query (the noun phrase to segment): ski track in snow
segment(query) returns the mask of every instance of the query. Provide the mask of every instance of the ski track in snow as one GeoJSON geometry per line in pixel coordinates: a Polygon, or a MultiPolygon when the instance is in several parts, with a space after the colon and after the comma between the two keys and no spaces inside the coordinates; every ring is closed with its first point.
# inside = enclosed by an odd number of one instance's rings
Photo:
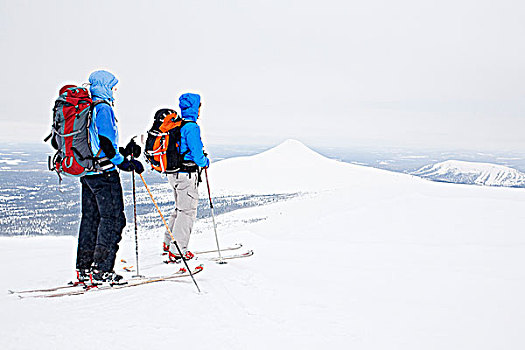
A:
{"type": "MultiPolygon", "coordinates": [[[[197,349],[326,349],[525,349],[525,253],[525,235],[525,191],[521,189],[479,187],[430,182],[408,175],[337,162],[321,157],[295,141],[288,141],[274,149],[255,156],[230,159],[213,164],[209,171],[213,195],[226,194],[304,193],[285,201],[235,211],[217,216],[219,238],[223,247],[242,241],[244,248],[255,250],[255,256],[219,265],[201,258],[190,264],[205,263],[204,271],[195,277],[203,292],[198,294],[190,278],[126,289],[52,299],[20,299],[7,293],[7,289],[20,289],[58,285],[72,279],[77,242],[73,237],[0,238],[0,299],[0,343],[4,349],[90,349],[94,348],[131,349],[170,347],[189,347],[197,349]],[[298,164],[289,164],[290,159],[296,159],[298,164]]],[[[142,274],[157,275],[176,270],[182,265],[165,265],[160,254],[163,230],[159,219],[158,229],[145,233],[139,230],[140,264],[142,274]]],[[[214,249],[215,239],[210,219],[197,221],[190,249],[214,249]]],[[[127,227],[117,258],[116,270],[135,264],[134,228],[127,227]]]]}

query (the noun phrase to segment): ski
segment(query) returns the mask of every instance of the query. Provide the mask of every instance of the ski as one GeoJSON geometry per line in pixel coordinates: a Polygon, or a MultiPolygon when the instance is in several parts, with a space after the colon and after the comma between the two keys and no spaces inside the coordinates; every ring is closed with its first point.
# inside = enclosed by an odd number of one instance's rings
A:
{"type": "MultiPolygon", "coordinates": [[[[236,250],[240,249],[243,245],[240,243],[236,243],[235,245],[221,249],[221,253],[223,251],[229,251],[236,250]]],[[[216,249],[212,249],[214,250],[207,250],[192,252],[193,254],[197,255],[209,253],[218,253],[218,250],[216,249]]]]}
{"type": "Polygon", "coordinates": [[[65,289],[77,287],[84,287],[85,285],[84,283],[71,281],[66,285],[54,287],[39,289],[21,290],[17,291],[15,290],[8,290],[9,295],[10,294],[20,294],[29,293],[46,292],[50,292],[65,289]]]}
{"type": "MultiPolygon", "coordinates": [[[[225,248],[222,248],[221,251],[229,251],[241,249],[240,248],[244,245],[240,243],[237,243],[233,245],[225,248]]],[[[195,255],[198,255],[210,253],[218,253],[218,251],[217,249],[213,249],[211,250],[205,250],[197,251],[193,251],[191,252],[195,255]]],[[[167,255],[167,252],[163,252],[162,255],[167,255]]]]}
{"type": "Polygon", "coordinates": [[[209,258],[208,260],[214,261],[218,261],[232,259],[249,257],[255,254],[253,250],[249,250],[244,253],[240,254],[236,254],[232,255],[222,256],[222,259],[218,257],[209,258]]]}
{"type": "MultiPolygon", "coordinates": [[[[62,286],[57,288],[53,288],[38,290],[14,292],[10,294],[17,294],[18,297],[22,299],[27,298],[48,298],[86,294],[88,292],[105,290],[120,289],[169,280],[177,278],[190,276],[190,275],[185,268],[182,268],[174,274],[164,276],[150,277],[142,277],[131,279],[126,281],[126,284],[121,284],[113,285],[105,284],[97,286],[87,285],[83,286],[79,285],[73,286],[62,286]],[[72,287],[82,287],[82,289],[78,289],[55,293],[48,293],[58,290],[72,287]],[[37,294],[39,293],[45,293],[43,294],[37,294]]],[[[201,265],[195,267],[191,274],[199,273],[203,270],[203,266],[201,265]]]]}
{"type": "MultiPolygon", "coordinates": [[[[252,256],[254,254],[253,250],[249,250],[241,254],[226,255],[222,255],[222,260],[241,258],[248,257],[252,256]]],[[[163,262],[166,264],[178,264],[182,262],[182,259],[179,259],[175,261],[171,260],[164,260],[163,262]]],[[[212,258],[203,258],[206,260],[213,261],[217,261],[221,260],[219,257],[214,257],[212,258]]],[[[199,257],[195,257],[195,261],[199,259],[199,257]]]]}
{"type": "MultiPolygon", "coordinates": [[[[64,289],[68,289],[78,287],[86,288],[89,287],[89,283],[87,286],[84,282],[73,281],[69,281],[67,285],[65,285],[54,287],[38,289],[18,290],[8,290],[8,294],[19,294],[36,293],[40,293],[51,292],[60,290],[64,289]]],[[[180,268],[182,269],[175,273],[176,274],[180,274],[185,272],[183,268],[180,268]]],[[[139,277],[140,280],[140,278],[144,279],[144,277],[139,277]]]]}

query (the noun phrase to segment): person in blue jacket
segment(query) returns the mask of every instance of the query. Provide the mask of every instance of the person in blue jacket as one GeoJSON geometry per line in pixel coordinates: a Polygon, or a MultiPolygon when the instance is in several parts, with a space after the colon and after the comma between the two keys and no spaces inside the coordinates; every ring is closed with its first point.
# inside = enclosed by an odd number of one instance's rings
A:
{"type": "MultiPolygon", "coordinates": [[[[119,175],[117,167],[124,171],[135,170],[138,174],[144,170],[142,164],[133,158],[129,161],[126,157],[131,154],[120,154],[118,146],[119,137],[116,117],[112,108],[114,101],[113,92],[116,91],[117,79],[114,75],[106,71],[94,71],[89,77],[90,89],[94,106],[91,123],[88,130],[93,155],[100,159],[97,166],[97,171],[91,172],[80,178],[81,186],[81,221],[79,230],[76,267],[79,281],[86,282],[90,277],[95,281],[117,283],[121,281],[122,277],[114,272],[115,259],[122,232],[126,224],[124,211],[123,194],[119,175]]],[[[121,150],[125,153],[129,153],[130,147],[121,150]]]]}
{"type": "Polygon", "coordinates": [[[181,140],[180,153],[185,154],[183,166],[179,172],[167,175],[169,183],[174,188],[175,204],[175,209],[169,220],[169,227],[183,255],[181,257],[175,245],[171,244],[171,237],[168,231],[166,231],[163,249],[169,253],[169,259],[175,261],[181,259],[189,260],[194,256],[188,248],[192,228],[196,218],[198,201],[199,197],[198,192],[198,185],[200,181],[200,169],[208,167],[210,162],[203,151],[203,144],[201,140],[200,128],[196,122],[200,115],[201,100],[199,94],[187,93],[180,96],[179,105],[181,112],[181,116],[186,122],[181,129],[181,140]]]}

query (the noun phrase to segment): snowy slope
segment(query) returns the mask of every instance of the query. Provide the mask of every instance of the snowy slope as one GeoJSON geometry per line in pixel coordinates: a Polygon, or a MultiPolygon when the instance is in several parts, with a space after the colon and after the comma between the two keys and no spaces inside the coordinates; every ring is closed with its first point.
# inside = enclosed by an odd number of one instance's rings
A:
{"type": "Polygon", "coordinates": [[[515,169],[500,165],[485,163],[470,162],[454,160],[437,163],[432,165],[425,166],[413,173],[414,175],[436,181],[441,181],[455,183],[471,184],[493,186],[516,187],[525,187],[525,174],[515,169]]]}
{"type": "MultiPolygon", "coordinates": [[[[58,299],[20,300],[6,294],[0,296],[0,343],[7,349],[90,349],[94,348],[135,349],[153,348],[238,349],[521,349],[525,347],[525,268],[525,235],[525,191],[521,189],[465,186],[425,181],[417,177],[332,161],[319,156],[296,141],[288,141],[276,148],[252,157],[225,160],[212,165],[209,171],[213,192],[261,193],[302,192],[301,196],[275,204],[235,211],[217,217],[219,237],[223,246],[240,241],[257,252],[253,257],[220,265],[204,260],[206,270],[195,277],[204,293],[197,294],[191,280],[158,284],[131,289],[58,299]]],[[[72,278],[76,243],[73,238],[0,238],[0,290],[52,285],[72,278]]],[[[159,249],[163,231],[159,224],[158,232],[140,233],[141,273],[151,275],[164,273],[173,268],[160,263],[159,249]]],[[[192,238],[192,249],[214,247],[215,241],[210,220],[201,220],[196,224],[200,233],[192,238]]],[[[128,233],[121,243],[117,267],[121,272],[123,258],[134,264],[134,237],[128,233]]]]}

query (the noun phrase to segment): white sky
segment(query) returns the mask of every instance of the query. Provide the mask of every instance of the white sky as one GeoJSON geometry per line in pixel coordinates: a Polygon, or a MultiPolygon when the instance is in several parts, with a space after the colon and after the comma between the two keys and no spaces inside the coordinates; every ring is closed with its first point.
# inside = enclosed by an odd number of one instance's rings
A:
{"type": "Polygon", "coordinates": [[[398,146],[478,149],[483,150],[525,150],[525,1],[448,0],[296,1],[277,0],[217,1],[40,1],[0,0],[0,35],[2,82],[0,89],[0,141],[40,142],[49,131],[52,105],[60,87],[66,83],[84,83],[93,70],[108,69],[119,78],[116,110],[123,142],[132,135],[145,132],[156,108],[178,105],[178,95],[188,91],[201,93],[203,100],[201,124],[205,143],[273,144],[293,137],[313,146],[398,146]]]}

